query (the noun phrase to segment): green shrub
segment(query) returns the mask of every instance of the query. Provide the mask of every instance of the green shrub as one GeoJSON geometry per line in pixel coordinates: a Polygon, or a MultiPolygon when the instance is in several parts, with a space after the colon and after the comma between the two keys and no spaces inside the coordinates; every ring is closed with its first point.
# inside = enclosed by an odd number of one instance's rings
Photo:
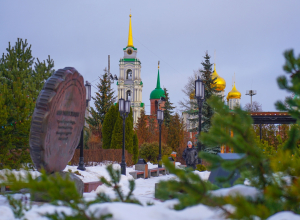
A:
{"type": "Polygon", "coordinates": [[[206,171],[207,169],[204,165],[200,164],[197,164],[196,169],[197,170],[201,172],[202,171],[206,171]]]}
{"type": "MultiPolygon", "coordinates": [[[[139,153],[139,157],[144,159],[148,162],[155,163],[157,163],[157,161],[159,153],[159,146],[158,142],[154,142],[152,143],[145,143],[141,145],[139,153]]],[[[171,148],[164,144],[162,144],[162,157],[165,155],[169,157],[172,151],[172,149],[171,148]]]]}

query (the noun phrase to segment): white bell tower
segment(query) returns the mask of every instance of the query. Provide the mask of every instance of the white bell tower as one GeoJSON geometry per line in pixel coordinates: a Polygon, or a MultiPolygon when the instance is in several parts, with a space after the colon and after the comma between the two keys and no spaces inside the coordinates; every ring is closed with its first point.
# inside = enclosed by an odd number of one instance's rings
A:
{"type": "Polygon", "coordinates": [[[142,103],[142,91],[143,85],[141,77],[141,63],[137,56],[137,49],[133,45],[132,33],[131,22],[131,13],[130,15],[129,30],[128,43],[127,47],[123,49],[124,53],[124,57],[120,59],[119,64],[119,79],[117,84],[118,86],[118,99],[122,98],[127,99],[131,101],[131,105],[133,112],[133,120],[135,126],[141,113],[141,110],[144,109],[144,103],[142,103]]]}

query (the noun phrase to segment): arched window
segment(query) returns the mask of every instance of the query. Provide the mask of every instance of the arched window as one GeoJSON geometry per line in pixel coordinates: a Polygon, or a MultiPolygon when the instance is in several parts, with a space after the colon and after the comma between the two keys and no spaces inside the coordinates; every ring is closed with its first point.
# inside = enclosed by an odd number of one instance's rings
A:
{"type": "Polygon", "coordinates": [[[128,69],[126,75],[126,79],[132,80],[130,79],[132,79],[132,70],[130,69],[128,69]]]}
{"type": "Polygon", "coordinates": [[[126,100],[131,100],[131,91],[129,89],[126,93],[126,100]]]}

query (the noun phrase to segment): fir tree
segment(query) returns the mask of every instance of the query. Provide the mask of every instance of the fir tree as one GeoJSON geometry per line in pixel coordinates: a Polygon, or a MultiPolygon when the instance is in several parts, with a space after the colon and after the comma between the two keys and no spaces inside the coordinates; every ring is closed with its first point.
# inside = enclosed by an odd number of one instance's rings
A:
{"type": "MultiPolygon", "coordinates": [[[[46,61],[40,62],[38,58],[36,63],[34,57],[32,57],[31,45],[28,46],[27,40],[23,41],[23,40],[18,38],[16,43],[14,47],[11,47],[10,41],[7,50],[7,54],[3,54],[0,60],[0,84],[7,84],[8,88],[12,89],[13,83],[19,78],[22,85],[21,87],[22,91],[26,92],[29,97],[35,101],[43,87],[44,83],[54,72],[54,62],[49,56],[46,61]]],[[[33,112],[34,107],[30,110],[33,112]]]]}
{"type": "Polygon", "coordinates": [[[95,110],[92,106],[89,111],[91,115],[92,116],[87,119],[87,123],[93,126],[98,126],[99,124],[103,124],[104,118],[105,118],[105,114],[109,111],[109,109],[114,103],[116,98],[114,95],[114,91],[111,87],[110,77],[109,76],[106,68],[105,67],[104,72],[104,73],[100,79],[100,81],[97,85],[98,90],[96,93],[96,97],[92,97],[93,101],[94,99],[95,110]]]}
{"type": "Polygon", "coordinates": [[[216,93],[214,82],[215,79],[212,79],[211,75],[212,73],[212,65],[210,62],[210,57],[206,51],[206,53],[204,57],[205,60],[201,63],[204,69],[200,70],[200,74],[201,73],[205,88],[205,99],[202,108],[202,131],[207,132],[208,132],[211,126],[211,119],[214,113],[212,107],[208,104],[207,100],[216,93]]]}
{"type": "Polygon", "coordinates": [[[109,110],[105,117],[103,124],[102,134],[103,142],[102,148],[105,149],[109,149],[111,146],[111,142],[112,136],[114,129],[115,124],[118,117],[118,114],[120,114],[118,110],[118,102],[117,105],[112,105],[109,110]]]}
{"type": "Polygon", "coordinates": [[[54,62],[49,56],[46,61],[40,62],[38,58],[36,63],[34,58],[32,56],[31,45],[28,46],[27,40],[18,39],[14,47],[12,47],[10,43],[6,50],[7,54],[3,54],[0,60],[0,95],[1,103],[0,107],[1,111],[0,128],[0,139],[1,157],[2,165],[16,168],[22,163],[31,161],[28,150],[29,148],[29,134],[30,130],[31,116],[34,110],[36,99],[46,80],[50,77],[53,72],[54,62]]]}
{"type": "MultiPolygon", "coordinates": [[[[216,93],[215,84],[215,79],[212,79],[211,74],[212,76],[212,65],[210,62],[210,57],[206,51],[206,53],[204,57],[204,61],[201,63],[203,67],[200,71],[205,88],[205,99],[203,103],[202,110],[202,131],[200,132],[208,132],[211,126],[211,119],[214,113],[213,108],[208,104],[207,100],[208,100],[216,93]]],[[[205,148],[205,145],[202,145],[202,149],[207,152],[211,153],[216,154],[220,152],[220,148],[219,146],[212,148],[205,148]]]]}
{"type": "MultiPolygon", "coordinates": [[[[123,145],[123,120],[119,112],[118,111],[118,116],[115,124],[111,139],[111,149],[121,149],[123,145]]],[[[125,121],[125,148],[128,152],[132,154],[133,152],[133,117],[132,108],[125,121]]]]}
{"type": "Polygon", "coordinates": [[[0,169],[5,168],[9,168],[13,169],[21,167],[21,163],[27,163],[31,161],[28,150],[29,148],[28,144],[29,142],[28,138],[31,120],[31,115],[30,117],[31,110],[34,106],[34,104],[27,95],[27,94],[22,91],[22,84],[18,78],[12,85],[12,89],[5,84],[0,87],[0,131],[0,169]]]}
{"type": "Polygon", "coordinates": [[[168,128],[169,126],[169,122],[170,124],[172,114],[174,113],[173,109],[176,108],[172,105],[174,104],[170,102],[169,94],[166,88],[164,88],[165,98],[166,99],[165,104],[163,109],[164,111],[164,123],[168,128]]]}
{"type": "Polygon", "coordinates": [[[123,140],[123,121],[122,117],[118,114],[113,131],[111,139],[111,144],[110,148],[113,149],[120,149],[122,148],[123,140]]]}

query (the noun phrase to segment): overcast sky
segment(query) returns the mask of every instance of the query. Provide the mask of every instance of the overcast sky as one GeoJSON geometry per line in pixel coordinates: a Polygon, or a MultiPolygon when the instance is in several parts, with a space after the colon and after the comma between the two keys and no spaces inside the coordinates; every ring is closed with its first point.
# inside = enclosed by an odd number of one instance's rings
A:
{"type": "MultiPolygon", "coordinates": [[[[132,14],[133,42],[138,51],[138,57],[142,62],[143,101],[146,105],[146,111],[149,115],[149,100],[150,92],[156,87],[157,67],[157,61],[160,60],[161,85],[167,88],[172,102],[179,108],[178,101],[183,99],[184,95],[181,90],[187,82],[187,78],[196,70],[200,68],[206,49],[212,57],[214,63],[214,53],[216,49],[216,65],[218,74],[225,79],[227,84],[225,94],[231,90],[232,84],[232,77],[236,72],[236,87],[242,93],[241,104],[243,106],[250,101],[250,97],[245,95],[246,90],[252,89],[257,90],[257,95],[252,99],[261,103],[264,111],[275,111],[274,102],[289,95],[278,88],[276,78],[284,74],[282,67],[284,63],[283,52],[287,49],[293,48],[298,56],[300,52],[300,0],[253,0],[243,1],[239,0],[181,1],[172,0],[154,1],[102,1],[98,0],[80,1],[73,0],[55,1],[22,0],[8,1],[1,0],[0,5],[0,52],[4,53],[9,41],[13,43],[19,38],[27,39],[32,46],[33,56],[42,60],[46,59],[49,54],[54,61],[56,70],[68,66],[75,67],[83,76],[95,86],[99,77],[107,65],[107,55],[111,56],[111,73],[119,75],[119,60],[123,55],[123,48],[127,46],[129,18],[130,8],[132,14]]],[[[92,88],[93,93],[97,90],[92,88]]]]}

